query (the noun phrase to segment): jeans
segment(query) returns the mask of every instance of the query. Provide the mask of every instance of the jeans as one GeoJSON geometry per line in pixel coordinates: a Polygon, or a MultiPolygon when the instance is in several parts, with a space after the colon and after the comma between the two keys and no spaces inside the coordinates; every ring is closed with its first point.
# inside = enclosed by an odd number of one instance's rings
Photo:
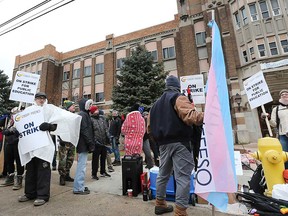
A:
{"type": "MultiPolygon", "coordinates": [[[[288,137],[285,135],[279,135],[279,140],[282,146],[282,150],[286,152],[288,152],[288,137]]],[[[288,169],[288,162],[286,162],[285,165],[285,169],[288,169]]]]}
{"type": "Polygon", "coordinates": [[[120,157],[119,146],[118,139],[115,139],[117,138],[112,136],[111,138],[112,144],[112,151],[114,152],[115,160],[116,161],[120,161],[120,157]]]}
{"type": "Polygon", "coordinates": [[[86,167],[88,156],[88,152],[83,152],[78,154],[78,160],[76,172],[74,180],[73,189],[73,191],[84,191],[84,184],[86,172],[86,167]]]}
{"type": "Polygon", "coordinates": [[[187,208],[188,206],[190,191],[191,173],[194,167],[194,162],[193,155],[184,145],[179,142],[175,142],[177,143],[172,143],[160,146],[160,162],[159,173],[156,182],[156,194],[157,198],[161,200],[165,199],[166,195],[166,187],[173,170],[174,174],[176,183],[176,205],[177,205],[183,208],[187,208]]]}

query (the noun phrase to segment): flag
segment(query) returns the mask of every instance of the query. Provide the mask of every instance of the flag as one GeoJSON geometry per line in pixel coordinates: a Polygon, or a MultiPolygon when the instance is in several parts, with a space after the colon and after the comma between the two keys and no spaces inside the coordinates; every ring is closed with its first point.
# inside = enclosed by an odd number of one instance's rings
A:
{"type": "Polygon", "coordinates": [[[201,145],[199,153],[198,164],[196,176],[195,193],[212,204],[221,211],[227,211],[228,197],[227,193],[233,193],[237,191],[237,181],[234,160],[234,149],[232,127],[229,103],[228,91],[226,77],[226,72],[224,59],[221,42],[221,36],[216,22],[213,20],[208,24],[212,29],[212,55],[207,84],[208,87],[207,92],[205,109],[203,130],[201,140],[201,145]]]}

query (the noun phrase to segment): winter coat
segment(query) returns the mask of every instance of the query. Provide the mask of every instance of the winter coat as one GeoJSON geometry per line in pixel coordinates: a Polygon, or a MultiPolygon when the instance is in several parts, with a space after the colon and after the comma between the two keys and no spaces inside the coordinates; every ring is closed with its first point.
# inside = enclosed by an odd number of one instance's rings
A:
{"type": "Polygon", "coordinates": [[[87,100],[87,99],[82,98],[79,102],[79,107],[80,111],[78,114],[82,117],[80,129],[80,135],[77,147],[77,153],[88,152],[93,152],[95,147],[94,139],[94,135],[92,123],[91,118],[88,112],[89,111],[85,109],[85,104],[87,100]]]}
{"type": "Polygon", "coordinates": [[[105,118],[101,117],[98,115],[92,115],[91,118],[93,126],[94,132],[94,136],[95,144],[98,145],[106,145],[107,143],[107,126],[105,118]]]}
{"type": "Polygon", "coordinates": [[[122,133],[125,137],[124,144],[125,142],[125,155],[141,154],[142,150],[143,141],[143,137],[145,133],[145,123],[144,119],[139,111],[131,111],[127,116],[124,122],[123,123],[121,131],[122,133]]]}

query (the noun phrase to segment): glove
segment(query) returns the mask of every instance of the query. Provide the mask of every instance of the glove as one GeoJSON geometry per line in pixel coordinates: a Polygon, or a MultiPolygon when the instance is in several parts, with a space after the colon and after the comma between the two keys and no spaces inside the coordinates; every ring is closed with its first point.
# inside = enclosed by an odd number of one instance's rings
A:
{"type": "Polygon", "coordinates": [[[269,121],[271,119],[270,114],[266,113],[261,113],[261,119],[265,119],[267,116],[269,121]]]}
{"type": "Polygon", "coordinates": [[[45,122],[43,123],[39,126],[39,129],[42,131],[55,131],[57,127],[57,124],[52,124],[45,122]]]}

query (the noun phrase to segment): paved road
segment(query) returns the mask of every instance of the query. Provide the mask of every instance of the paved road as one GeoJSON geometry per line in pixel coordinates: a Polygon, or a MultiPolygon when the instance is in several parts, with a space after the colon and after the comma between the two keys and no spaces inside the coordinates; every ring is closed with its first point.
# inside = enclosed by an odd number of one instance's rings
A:
{"type": "MultiPolygon", "coordinates": [[[[142,197],[140,193],[137,197],[130,198],[126,196],[122,196],[122,181],[121,166],[115,167],[115,172],[111,174],[111,178],[102,177],[97,181],[91,179],[91,163],[88,161],[86,177],[86,184],[92,192],[88,195],[74,195],[72,192],[72,187],[73,183],[68,182],[65,186],[59,186],[59,175],[57,171],[52,171],[51,193],[51,197],[49,202],[42,206],[38,207],[33,207],[33,201],[29,201],[24,203],[20,203],[16,200],[19,195],[23,195],[24,189],[13,191],[11,187],[0,187],[0,216],[29,215],[83,215],[110,216],[118,215],[137,216],[154,215],[154,200],[146,202],[142,201],[142,197]]],[[[202,216],[207,216],[212,215],[212,210],[210,205],[196,204],[196,207],[190,206],[188,210],[189,215],[202,216]]],[[[234,214],[226,214],[219,212],[215,212],[215,216],[219,216],[236,215],[234,214]]],[[[74,172],[76,168],[76,161],[73,166],[71,175],[74,176],[74,172]]],[[[165,215],[172,216],[173,212],[165,215]]]]}

